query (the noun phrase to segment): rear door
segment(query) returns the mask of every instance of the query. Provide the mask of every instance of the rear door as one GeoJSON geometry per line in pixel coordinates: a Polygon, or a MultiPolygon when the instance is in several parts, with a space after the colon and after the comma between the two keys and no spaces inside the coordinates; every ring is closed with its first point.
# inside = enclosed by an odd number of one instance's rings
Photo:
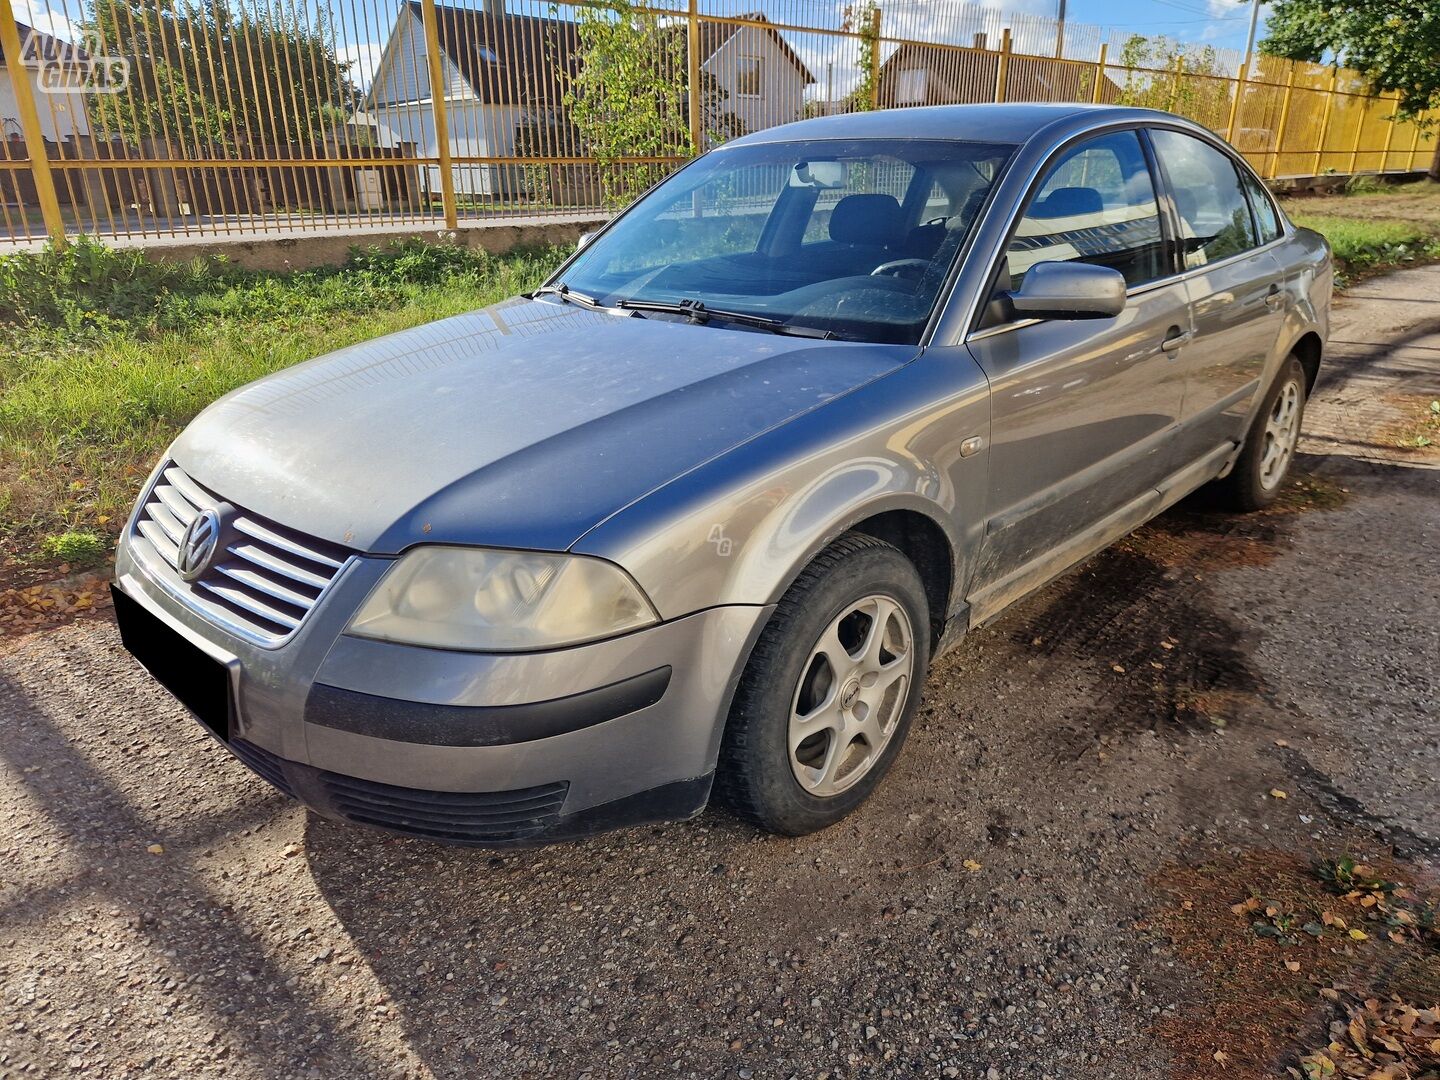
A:
{"type": "Polygon", "coordinates": [[[1179,244],[1194,326],[1194,338],[1176,354],[1185,376],[1185,394],[1176,446],[1184,465],[1239,444],[1268,358],[1277,343],[1284,319],[1283,271],[1271,248],[1280,235],[1278,220],[1266,195],[1257,215],[1245,186],[1258,183],[1226,153],[1200,138],[1176,130],[1156,128],[1149,134],[1178,219],[1179,244]]]}
{"type": "Polygon", "coordinates": [[[1007,249],[1009,281],[1001,274],[997,289],[1019,287],[1028,268],[1040,262],[1077,260],[1111,267],[1123,273],[1130,287],[1126,309],[1114,319],[1018,319],[980,327],[966,343],[991,382],[992,428],[987,531],[971,604],[979,614],[1000,606],[1062,549],[1105,527],[1115,513],[1145,497],[1174,466],[1170,442],[1181,405],[1185,381],[1165,344],[1183,340],[1190,330],[1188,296],[1175,271],[1148,160],[1136,130],[1122,130],[1099,135],[1060,151],[1030,196],[1007,249]]]}

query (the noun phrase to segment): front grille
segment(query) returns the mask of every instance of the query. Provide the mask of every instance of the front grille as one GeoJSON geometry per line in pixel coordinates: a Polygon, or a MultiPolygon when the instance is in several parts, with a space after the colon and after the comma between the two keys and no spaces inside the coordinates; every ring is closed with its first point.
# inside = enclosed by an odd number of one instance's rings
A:
{"type": "Polygon", "coordinates": [[[337,814],[351,821],[440,840],[477,844],[519,841],[547,830],[558,817],[568,789],[568,782],[558,782],[534,787],[491,793],[459,793],[405,788],[323,771],[317,777],[326,795],[326,802],[337,814]]]}
{"type": "Polygon", "coordinates": [[[306,535],[238,508],[227,519],[224,554],[197,580],[185,583],[178,572],[179,542],[186,527],[202,509],[228,506],[221,496],[198,484],[174,463],[166,464],[141,506],[132,538],[143,561],[170,587],[217,624],[261,645],[275,646],[290,638],[353,553],[347,549],[306,535]]]}

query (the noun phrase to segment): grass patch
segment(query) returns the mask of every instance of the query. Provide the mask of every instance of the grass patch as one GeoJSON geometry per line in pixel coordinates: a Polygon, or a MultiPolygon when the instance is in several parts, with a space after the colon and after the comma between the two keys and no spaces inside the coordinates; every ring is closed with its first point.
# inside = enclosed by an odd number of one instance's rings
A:
{"type": "Polygon", "coordinates": [[[1363,219],[1322,214],[1294,213],[1290,215],[1296,224],[1322,233],[1330,243],[1340,270],[1349,274],[1384,267],[1392,267],[1440,257],[1440,234],[1420,223],[1395,219],[1363,219]]]}
{"type": "Polygon", "coordinates": [[[45,537],[40,546],[41,553],[44,557],[77,567],[92,565],[102,560],[107,550],[107,541],[99,532],[83,529],[71,529],[57,535],[45,537]]]}
{"type": "Polygon", "coordinates": [[[498,256],[456,247],[412,243],[389,249],[356,250],[342,267],[279,274],[242,271],[218,259],[183,265],[155,264],[133,253],[82,241],[58,251],[0,257],[0,580],[37,563],[67,561],[46,539],[85,532],[109,539],[118,530],[149,467],[183,426],[205,406],[231,389],[282,368],[344,346],[483,306],[534,287],[567,253],[553,246],[498,256]]]}

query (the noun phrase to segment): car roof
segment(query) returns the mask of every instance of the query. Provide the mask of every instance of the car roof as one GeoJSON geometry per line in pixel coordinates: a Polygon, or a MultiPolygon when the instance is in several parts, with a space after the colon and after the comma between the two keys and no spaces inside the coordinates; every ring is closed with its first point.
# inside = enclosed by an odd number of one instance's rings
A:
{"type": "Polygon", "coordinates": [[[730,146],[813,139],[889,138],[948,139],[1017,144],[1025,142],[1042,131],[1058,125],[1079,129],[1107,122],[1145,120],[1185,123],[1178,116],[1154,110],[1104,105],[1065,103],[1007,103],[927,106],[840,114],[803,120],[765,129],[725,143],[730,146]]]}

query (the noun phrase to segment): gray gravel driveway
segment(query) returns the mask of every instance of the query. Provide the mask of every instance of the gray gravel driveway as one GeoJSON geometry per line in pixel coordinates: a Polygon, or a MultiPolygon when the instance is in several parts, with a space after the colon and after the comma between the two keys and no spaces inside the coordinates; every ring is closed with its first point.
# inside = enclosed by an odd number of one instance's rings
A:
{"type": "MultiPolygon", "coordinates": [[[[715,811],[690,824],[639,830],[566,846],[496,855],[386,837],[308,816],[234,762],[128,661],[109,622],[91,619],[0,647],[0,1077],[821,1077],[1178,1078],[1164,1022],[1205,1004],[1210,989],[1148,921],[1160,901],[1152,881],[1168,867],[1245,851],[1313,852],[1369,846],[1425,871],[1440,862],[1440,574],[1440,472],[1353,453],[1338,436],[1300,461],[1310,478],[1288,511],[1242,519],[1186,504],[1026,601],[938,664],[901,763],[864,810],[834,829],[799,841],[767,838],[715,811]]],[[[1365,348],[1338,347],[1329,386],[1352,389],[1391,355],[1370,336],[1365,348]]],[[[1440,308],[1405,327],[1407,354],[1439,367],[1440,308]]],[[[1341,319],[1383,320],[1384,295],[1350,302],[1341,319]]]]}

